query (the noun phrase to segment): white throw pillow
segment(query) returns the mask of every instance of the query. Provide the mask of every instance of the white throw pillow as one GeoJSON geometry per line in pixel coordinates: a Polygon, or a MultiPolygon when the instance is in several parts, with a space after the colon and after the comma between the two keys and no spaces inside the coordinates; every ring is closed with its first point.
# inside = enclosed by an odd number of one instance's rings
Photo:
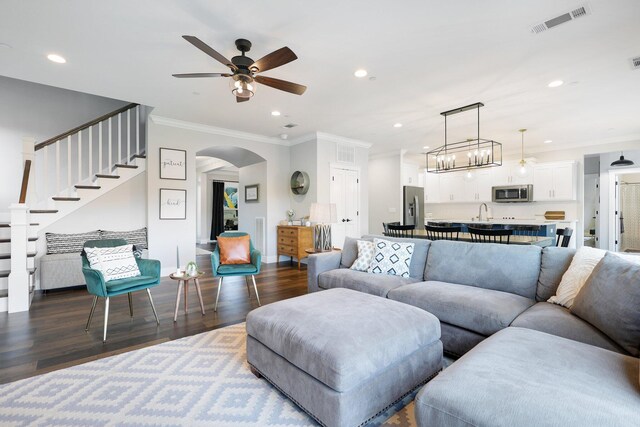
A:
{"type": "Polygon", "coordinates": [[[556,295],[551,297],[548,302],[564,306],[571,309],[575,298],[591,274],[595,267],[606,254],[605,250],[588,247],[584,246],[577,250],[569,267],[562,277],[561,281],[556,291],[556,295]]]}
{"type": "Polygon", "coordinates": [[[409,277],[409,268],[414,250],[414,243],[403,243],[376,238],[374,238],[374,242],[375,253],[368,270],[369,273],[395,275],[405,277],[409,277]]]}
{"type": "Polygon", "coordinates": [[[92,269],[96,269],[103,274],[105,281],[109,281],[114,280],[139,276],[141,275],[133,253],[133,244],[111,247],[103,247],[85,248],[86,255],[92,269]]]}
{"type": "Polygon", "coordinates": [[[358,271],[368,271],[375,253],[374,243],[370,241],[361,240],[357,240],[358,257],[351,266],[350,269],[358,271]]]}

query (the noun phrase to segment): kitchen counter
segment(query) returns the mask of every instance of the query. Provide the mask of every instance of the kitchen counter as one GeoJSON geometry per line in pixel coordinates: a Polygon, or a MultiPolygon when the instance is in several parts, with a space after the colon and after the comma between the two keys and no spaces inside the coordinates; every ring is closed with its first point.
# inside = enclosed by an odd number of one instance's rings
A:
{"type": "MultiPolygon", "coordinates": [[[[532,245],[544,247],[555,245],[555,240],[553,237],[545,236],[535,236],[513,235],[510,237],[509,244],[520,245],[532,245]]],[[[427,239],[426,230],[413,230],[413,238],[427,239]]],[[[472,242],[471,237],[469,233],[460,231],[458,239],[459,241],[472,242]]]]}
{"type": "Polygon", "coordinates": [[[482,221],[467,219],[425,219],[425,225],[429,222],[445,222],[455,224],[484,224],[507,225],[545,225],[556,224],[560,222],[564,222],[566,220],[547,220],[525,219],[512,219],[491,218],[491,219],[482,221]]]}

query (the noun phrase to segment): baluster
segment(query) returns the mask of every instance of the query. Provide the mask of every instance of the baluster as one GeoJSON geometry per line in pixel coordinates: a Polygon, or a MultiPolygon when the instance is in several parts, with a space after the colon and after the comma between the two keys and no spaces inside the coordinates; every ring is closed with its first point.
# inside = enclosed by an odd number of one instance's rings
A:
{"type": "Polygon", "coordinates": [[[60,191],[60,145],[61,145],[60,141],[56,141],[55,146],[56,144],[56,164],[55,168],[56,182],[56,193],[54,194],[58,195],[60,191]]]}
{"type": "Polygon", "coordinates": [[[100,122],[99,124],[98,157],[98,168],[97,173],[102,173],[103,153],[103,122],[100,122]]]}
{"type": "Polygon", "coordinates": [[[107,168],[108,172],[106,173],[111,173],[112,167],[113,167],[112,158],[112,143],[113,145],[112,131],[113,127],[112,126],[112,120],[111,116],[108,120],[109,135],[108,142],[108,163],[107,168]]]}
{"type": "Polygon", "coordinates": [[[131,110],[128,110],[127,113],[127,164],[131,159],[131,110]]]}
{"type": "Polygon", "coordinates": [[[72,160],[71,140],[71,136],[68,136],[67,139],[67,193],[70,193],[71,184],[72,176],[72,169],[71,164],[72,166],[71,158],[72,160]]]}
{"type": "Polygon", "coordinates": [[[118,139],[117,137],[118,145],[118,154],[117,163],[122,163],[122,128],[121,124],[122,120],[122,113],[118,114],[118,139]]]}
{"type": "Polygon", "coordinates": [[[93,175],[93,146],[92,141],[93,127],[89,127],[89,138],[88,165],[88,175],[90,181],[93,175]]]}
{"type": "MultiPolygon", "coordinates": [[[[80,183],[82,180],[82,131],[79,131],[78,134],[77,144],[78,148],[77,150],[78,154],[78,179],[77,183],[80,183]]],[[[71,190],[71,185],[70,188],[71,190]]]]}
{"type": "Polygon", "coordinates": [[[139,136],[140,132],[140,106],[139,104],[136,108],[136,154],[140,154],[140,140],[139,136]]]}
{"type": "Polygon", "coordinates": [[[48,145],[44,147],[43,152],[43,185],[42,200],[45,200],[48,196],[49,195],[48,188],[49,179],[48,172],[48,153],[49,147],[48,145]]]}

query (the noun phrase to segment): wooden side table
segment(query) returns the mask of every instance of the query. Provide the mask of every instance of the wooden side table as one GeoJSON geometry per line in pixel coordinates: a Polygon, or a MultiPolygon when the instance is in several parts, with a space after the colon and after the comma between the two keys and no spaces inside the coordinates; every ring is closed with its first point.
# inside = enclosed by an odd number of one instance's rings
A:
{"type": "Polygon", "coordinates": [[[187,313],[188,301],[188,293],[189,281],[193,280],[196,288],[200,304],[202,315],[205,315],[205,311],[199,282],[199,278],[205,274],[200,271],[197,276],[189,276],[185,274],[181,276],[177,276],[174,274],[170,274],[170,278],[174,280],[178,281],[178,285],[176,301],[174,315],[174,322],[178,321],[177,320],[177,316],[179,307],[181,291],[184,289],[184,306],[185,314],[187,313]]]}

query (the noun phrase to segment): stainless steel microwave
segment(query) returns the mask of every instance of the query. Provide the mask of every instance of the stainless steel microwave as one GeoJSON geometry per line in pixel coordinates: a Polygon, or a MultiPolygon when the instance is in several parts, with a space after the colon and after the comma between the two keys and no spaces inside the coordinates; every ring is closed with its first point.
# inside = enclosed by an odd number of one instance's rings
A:
{"type": "Polygon", "coordinates": [[[529,184],[529,185],[498,186],[492,187],[492,201],[497,203],[520,202],[529,202],[533,201],[533,185],[529,184]]]}

